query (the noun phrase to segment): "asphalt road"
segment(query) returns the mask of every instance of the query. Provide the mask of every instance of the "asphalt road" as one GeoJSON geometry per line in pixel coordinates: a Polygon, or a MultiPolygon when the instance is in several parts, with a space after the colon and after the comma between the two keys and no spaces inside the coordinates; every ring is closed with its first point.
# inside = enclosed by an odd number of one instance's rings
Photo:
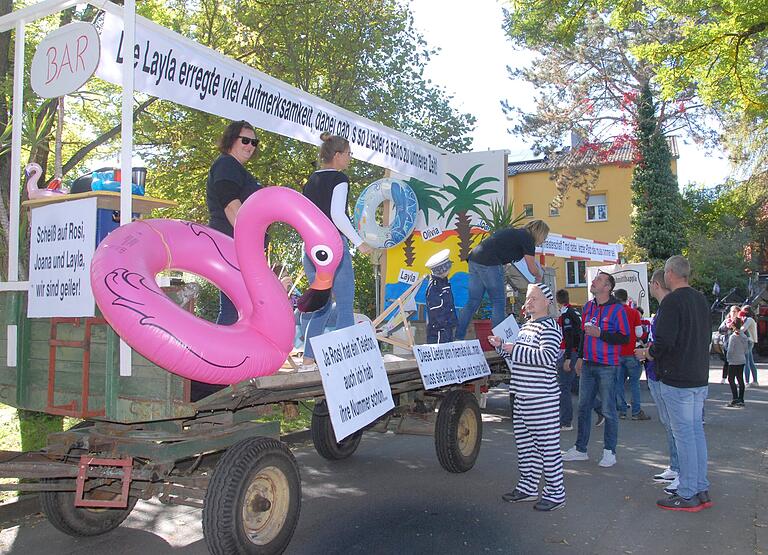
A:
{"type": "MultiPolygon", "coordinates": [[[[724,407],[731,396],[727,385],[719,385],[719,370],[713,367],[710,395],[706,405],[706,427],[713,508],[697,513],[677,513],[656,509],[655,502],[663,493],[651,476],[666,466],[665,437],[643,381],[643,409],[654,418],[648,422],[620,421],[618,464],[606,470],[597,466],[602,447],[602,429],[594,429],[589,447],[590,461],[566,463],[567,507],[545,515],[532,510],[531,503],[513,505],[501,501],[501,494],[511,490],[518,475],[506,392],[494,389],[485,412],[482,450],[474,469],[464,474],[449,474],[439,466],[431,437],[367,433],[355,455],[347,461],[329,462],[317,455],[309,444],[292,448],[301,468],[303,491],[301,518],[287,553],[300,554],[333,553],[557,553],[768,553],[768,387],[747,390],[745,410],[724,407]]],[[[163,506],[156,502],[140,502],[122,527],[102,537],[76,540],[58,532],[39,514],[5,525],[0,532],[0,548],[4,553],[33,554],[130,554],[207,553],[197,509],[163,506]]],[[[564,450],[575,443],[576,430],[561,435],[564,450]]],[[[768,386],[768,364],[761,363],[761,382],[768,386]]]]}

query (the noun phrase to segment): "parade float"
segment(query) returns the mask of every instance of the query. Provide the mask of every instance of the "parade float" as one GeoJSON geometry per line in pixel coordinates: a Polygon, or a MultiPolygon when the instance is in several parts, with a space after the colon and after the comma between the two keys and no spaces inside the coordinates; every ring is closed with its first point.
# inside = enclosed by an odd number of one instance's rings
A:
{"type": "MultiPolygon", "coordinates": [[[[23,409],[84,419],[74,429],[51,435],[46,449],[35,452],[0,452],[0,477],[20,478],[24,482],[0,488],[39,492],[44,513],[56,528],[73,536],[96,536],[118,527],[139,500],[157,497],[162,503],[201,507],[205,540],[212,553],[271,553],[284,551],[298,522],[302,491],[297,462],[279,436],[279,423],[258,421],[267,405],[315,399],[311,432],[316,451],[329,460],[345,459],[355,453],[364,429],[433,436],[439,464],[449,472],[467,472],[477,460],[482,437],[481,391],[504,378],[506,367],[497,356],[484,354],[476,341],[417,346],[409,330],[410,357],[384,361],[377,341],[389,338],[381,328],[406,311],[402,301],[422,284],[413,274],[387,295],[388,304],[372,325],[364,323],[317,337],[318,371],[297,373],[292,362],[293,318],[286,292],[255,245],[269,223],[279,220],[295,227],[306,241],[305,252],[324,268],[311,288],[327,290],[339,257],[338,235],[323,214],[290,188],[271,187],[252,195],[238,218],[234,240],[197,223],[144,218],[174,203],[141,195],[146,174],[131,168],[134,90],[228,119],[246,119],[257,127],[316,145],[322,130],[351,136],[356,158],[386,168],[392,180],[373,184],[356,211],[359,229],[395,253],[412,238],[420,196],[413,183],[440,189],[446,177],[441,164],[452,157],[439,149],[325,102],[135,15],[134,1],[121,7],[106,1],[100,31],[82,21],[60,28],[42,41],[48,56],[35,54],[31,70],[32,87],[39,95],[60,96],[77,89],[93,76],[123,86],[121,166],[110,172],[95,172],[89,191],[72,193],[40,186],[40,169],[27,169],[28,200],[21,204],[21,171],[11,171],[8,281],[0,284],[0,315],[5,329],[0,338],[0,402],[23,409]],[[169,269],[185,270],[207,278],[234,299],[240,318],[234,326],[217,326],[193,316],[184,287],[159,287],[155,275],[169,269]],[[179,67],[179,74],[149,74],[142,64],[123,64],[123,44],[134,44],[138,58],[167,57],[164,68],[179,67]],[[30,276],[19,280],[20,213],[30,214],[30,276]],[[195,403],[190,398],[191,379],[226,386],[195,403]],[[63,52],[71,52],[82,64],[62,64],[63,52]],[[384,203],[385,223],[375,214],[384,203]]],[[[15,29],[13,113],[23,111],[25,24],[75,5],[69,0],[31,5],[0,18],[0,32],[15,29]]],[[[20,170],[21,129],[13,126],[11,166],[20,170]]],[[[463,225],[472,200],[462,197],[452,208],[463,225]]],[[[423,251],[423,260],[444,247],[439,241],[423,251]]]]}

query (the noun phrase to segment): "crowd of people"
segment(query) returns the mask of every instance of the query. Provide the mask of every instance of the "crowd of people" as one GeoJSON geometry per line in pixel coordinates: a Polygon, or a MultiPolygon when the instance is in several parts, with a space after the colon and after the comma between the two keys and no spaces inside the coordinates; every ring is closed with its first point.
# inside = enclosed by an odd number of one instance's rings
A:
{"type": "MultiPolygon", "coordinates": [[[[689,285],[690,265],[683,256],[673,256],[651,277],[650,290],[660,307],[646,330],[638,311],[629,305],[625,291],[615,290],[615,280],[610,274],[599,272],[590,285],[591,298],[580,312],[570,305],[567,291],[561,290],[555,295],[561,312],[557,320],[550,316],[547,304],[556,300],[547,286],[538,282],[529,287],[524,309],[528,318],[514,343],[505,343],[496,335],[488,339],[501,355],[511,361],[510,389],[514,394],[513,420],[520,478],[513,491],[501,496],[507,502],[535,501],[535,510],[554,511],[565,505],[563,462],[589,461],[587,449],[590,437],[592,411],[597,411],[604,426],[603,449],[598,465],[606,468],[616,464],[620,415],[630,408],[624,398],[625,380],[629,380],[632,397],[631,414],[623,417],[641,421],[650,419],[640,408],[639,380],[644,363],[650,391],[667,437],[670,464],[663,472],[653,475],[654,481],[666,483],[665,496],[656,503],[661,509],[696,512],[712,506],[707,475],[707,445],[704,430],[704,404],[708,391],[710,326],[710,311],[705,297],[689,285]],[[578,427],[575,445],[561,454],[559,433],[572,429],[571,385],[577,375],[579,380],[578,427]],[[539,495],[539,481],[543,474],[545,487],[539,495]]],[[[744,359],[748,344],[735,338],[732,350],[744,359]]],[[[737,365],[731,373],[741,375],[742,366],[737,365]]],[[[731,327],[741,329],[734,317],[731,327]]],[[[731,335],[739,337],[735,328],[731,335]]]]}

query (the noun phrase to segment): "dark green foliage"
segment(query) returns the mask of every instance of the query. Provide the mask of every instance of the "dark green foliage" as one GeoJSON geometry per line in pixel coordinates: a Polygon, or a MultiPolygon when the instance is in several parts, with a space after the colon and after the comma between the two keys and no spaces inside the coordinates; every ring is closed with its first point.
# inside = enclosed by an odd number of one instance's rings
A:
{"type": "Polygon", "coordinates": [[[650,258],[664,259],[676,254],[681,254],[686,243],[681,196],[678,189],[677,179],[671,168],[671,154],[666,139],[659,128],[650,88],[647,84],[641,89],[640,104],[638,115],[637,146],[641,159],[634,169],[632,186],[634,211],[632,220],[634,232],[634,239],[638,246],[646,250],[650,258]]]}

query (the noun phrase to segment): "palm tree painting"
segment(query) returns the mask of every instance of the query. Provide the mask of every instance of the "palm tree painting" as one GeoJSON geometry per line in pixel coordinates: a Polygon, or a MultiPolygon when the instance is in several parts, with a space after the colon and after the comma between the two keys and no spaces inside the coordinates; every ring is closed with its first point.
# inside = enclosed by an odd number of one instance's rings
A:
{"type": "MultiPolygon", "coordinates": [[[[442,216],[444,212],[438,199],[448,200],[440,191],[438,187],[414,178],[411,178],[405,182],[411,187],[415,194],[418,202],[419,209],[424,215],[425,224],[429,225],[429,221],[430,211],[435,212],[438,216],[442,216]]],[[[412,267],[415,259],[414,236],[415,230],[405,241],[403,245],[404,249],[405,261],[407,267],[412,267]]]]}
{"type": "Polygon", "coordinates": [[[485,176],[472,181],[473,175],[484,164],[477,164],[469,169],[462,179],[450,173],[446,173],[455,183],[455,185],[446,185],[443,190],[455,197],[445,206],[446,220],[446,227],[449,227],[454,215],[456,219],[456,228],[459,240],[459,258],[466,261],[472,246],[471,223],[469,212],[473,212],[485,220],[485,214],[480,210],[479,206],[490,206],[490,203],[482,198],[488,195],[496,195],[498,191],[490,188],[480,189],[483,184],[500,181],[497,177],[485,176]]]}

